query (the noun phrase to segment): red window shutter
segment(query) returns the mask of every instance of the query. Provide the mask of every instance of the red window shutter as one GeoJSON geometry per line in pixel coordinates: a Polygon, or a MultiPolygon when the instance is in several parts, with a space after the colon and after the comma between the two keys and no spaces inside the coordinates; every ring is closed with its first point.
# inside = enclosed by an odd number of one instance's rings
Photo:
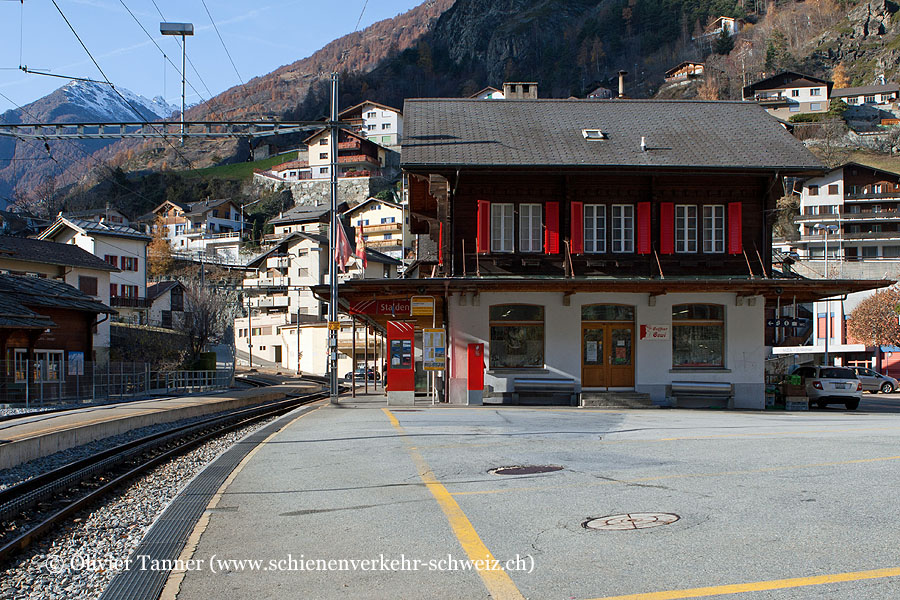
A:
{"type": "Polygon", "coordinates": [[[661,254],[669,255],[674,253],[674,203],[667,202],[660,205],[660,238],[661,254]]]}
{"type": "Polygon", "coordinates": [[[117,295],[117,284],[110,284],[110,297],[116,297],[117,295]]]}
{"type": "Polygon", "coordinates": [[[649,254],[651,250],[651,225],[650,202],[640,202],[637,206],[637,254],[649,254]]]}
{"type": "Polygon", "coordinates": [[[544,246],[545,254],[555,254],[559,253],[559,202],[548,202],[545,206],[545,218],[546,224],[544,246]]]}
{"type": "Polygon", "coordinates": [[[728,252],[731,254],[741,254],[743,250],[742,243],[742,205],[738,202],[728,204],[729,235],[728,244],[728,252]]]}
{"type": "Polygon", "coordinates": [[[113,255],[109,255],[109,263],[113,266],[117,268],[118,268],[118,256],[113,255]]]}
{"type": "Polygon", "coordinates": [[[477,222],[476,245],[476,251],[480,253],[488,253],[490,246],[490,202],[483,200],[477,200],[477,222]]]}
{"type": "Polygon", "coordinates": [[[570,234],[571,238],[571,254],[584,254],[584,239],[583,202],[571,202],[571,217],[570,222],[571,226],[571,230],[570,234]]]}

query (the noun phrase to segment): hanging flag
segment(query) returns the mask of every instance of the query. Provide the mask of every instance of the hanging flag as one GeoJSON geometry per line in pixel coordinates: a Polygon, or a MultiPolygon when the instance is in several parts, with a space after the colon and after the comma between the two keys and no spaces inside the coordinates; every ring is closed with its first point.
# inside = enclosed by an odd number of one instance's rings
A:
{"type": "Polygon", "coordinates": [[[356,228],[356,255],[362,262],[363,268],[367,268],[367,259],[365,241],[363,234],[363,226],[361,221],[356,228]]]}
{"type": "Polygon", "coordinates": [[[338,220],[336,231],[334,254],[334,261],[338,266],[342,273],[346,272],[346,267],[351,255],[351,247],[342,223],[338,220]]]}

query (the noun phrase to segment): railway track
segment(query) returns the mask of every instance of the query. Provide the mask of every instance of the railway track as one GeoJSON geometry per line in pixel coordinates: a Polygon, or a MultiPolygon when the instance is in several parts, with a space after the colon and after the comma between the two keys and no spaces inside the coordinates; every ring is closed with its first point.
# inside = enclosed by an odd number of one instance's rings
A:
{"type": "MultiPolygon", "coordinates": [[[[259,421],[285,414],[298,407],[327,396],[325,392],[317,391],[253,407],[238,409],[146,436],[120,445],[90,457],[76,461],[0,491],[0,562],[25,549],[56,526],[77,512],[89,506],[122,484],[170,459],[183,454],[209,440],[259,421]]],[[[267,385],[258,381],[250,385],[267,385]]]]}

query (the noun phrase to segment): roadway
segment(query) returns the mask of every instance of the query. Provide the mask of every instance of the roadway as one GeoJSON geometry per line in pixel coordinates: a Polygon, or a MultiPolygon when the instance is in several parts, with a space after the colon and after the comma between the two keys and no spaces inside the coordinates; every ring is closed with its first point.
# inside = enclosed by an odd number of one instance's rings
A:
{"type": "Polygon", "coordinates": [[[900,526],[892,511],[900,484],[900,395],[866,395],[858,412],[834,408],[807,412],[754,412],[671,410],[604,411],[591,409],[426,407],[388,409],[379,395],[312,410],[269,439],[233,474],[195,530],[189,549],[181,557],[195,560],[190,571],[174,574],[163,597],[185,599],[266,597],[369,598],[498,598],[654,600],[722,596],[753,599],[894,599],[900,596],[900,561],[895,553],[900,526]],[[564,469],[547,473],[512,476],[490,474],[495,467],[550,464],[564,469]],[[618,531],[585,528],[586,520],[631,514],[618,531]],[[504,569],[473,571],[463,561],[488,557],[504,569]],[[646,529],[640,513],[662,513],[657,522],[672,522],[646,529]],[[372,560],[368,563],[306,563],[310,560],[372,560]],[[220,561],[261,560],[260,567],[220,561]]]}

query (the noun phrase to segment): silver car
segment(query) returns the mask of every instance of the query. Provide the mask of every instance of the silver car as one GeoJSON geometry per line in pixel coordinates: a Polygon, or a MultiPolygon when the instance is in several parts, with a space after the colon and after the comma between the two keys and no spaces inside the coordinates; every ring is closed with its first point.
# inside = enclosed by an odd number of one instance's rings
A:
{"type": "Polygon", "coordinates": [[[831,404],[842,404],[849,410],[856,410],[861,400],[862,394],[862,384],[853,369],[846,367],[816,366],[805,366],[798,369],[792,374],[802,376],[810,406],[815,405],[821,408],[831,404]]]}
{"type": "Polygon", "coordinates": [[[862,384],[863,390],[875,393],[879,391],[883,393],[891,393],[900,387],[898,380],[892,377],[881,374],[874,370],[864,367],[851,367],[856,373],[858,378],[862,384]]]}

